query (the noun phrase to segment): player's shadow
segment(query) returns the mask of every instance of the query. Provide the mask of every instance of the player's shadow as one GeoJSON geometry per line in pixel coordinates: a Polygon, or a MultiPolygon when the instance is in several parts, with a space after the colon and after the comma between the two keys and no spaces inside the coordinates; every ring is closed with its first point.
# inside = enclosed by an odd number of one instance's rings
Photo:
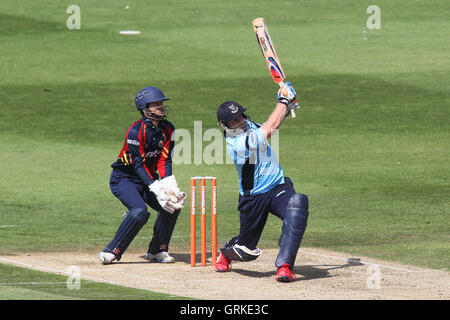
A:
{"type": "MultiPolygon", "coordinates": [[[[115,261],[110,265],[125,265],[130,264],[128,265],[138,264],[142,264],[157,263],[154,261],[150,261],[145,258],[145,255],[141,255],[139,256],[140,260],[138,261],[115,261]]],[[[174,257],[176,262],[184,262],[188,263],[189,261],[187,257],[189,257],[189,255],[183,254],[169,254],[174,257]]]]}
{"type": "MultiPolygon", "coordinates": [[[[303,277],[297,277],[298,281],[310,280],[315,279],[333,277],[333,276],[329,274],[329,270],[343,269],[351,267],[360,266],[364,265],[359,258],[348,258],[345,264],[335,265],[328,264],[306,265],[294,266],[294,274],[299,275],[303,277]]],[[[259,278],[274,277],[276,274],[276,270],[262,272],[260,271],[250,270],[245,267],[246,262],[240,262],[236,263],[233,263],[231,271],[244,276],[255,278],[259,278]]],[[[174,257],[176,262],[183,262],[190,265],[190,254],[182,253],[172,253],[171,255],[174,257]]],[[[201,254],[199,252],[196,256],[196,264],[200,265],[201,254]]],[[[210,257],[210,252],[208,252],[206,256],[210,257]]],[[[209,260],[206,265],[211,266],[209,260]]]]}
{"type": "MultiPolygon", "coordinates": [[[[334,277],[329,274],[329,270],[341,269],[345,269],[345,268],[364,265],[358,258],[351,258],[347,260],[347,263],[340,265],[332,265],[326,264],[312,265],[296,266],[293,271],[296,275],[300,275],[303,277],[297,277],[297,281],[309,280],[323,278],[334,277]]],[[[259,278],[272,277],[276,275],[276,270],[263,272],[245,269],[238,268],[233,266],[231,271],[237,273],[241,275],[250,277],[259,278]]]]}
{"type": "MultiPolygon", "coordinates": [[[[183,262],[189,264],[190,264],[191,260],[191,256],[190,253],[170,253],[171,256],[174,257],[175,261],[178,262],[183,262]]],[[[201,253],[196,253],[196,264],[200,264],[201,260],[201,253]]],[[[211,257],[211,252],[207,252],[207,257],[211,257]]],[[[210,261],[208,261],[207,264],[210,265],[210,261]]],[[[219,255],[220,254],[217,254],[217,258],[219,255]]]]}
{"type": "Polygon", "coordinates": [[[138,257],[143,260],[135,261],[115,261],[110,265],[125,265],[142,264],[146,264],[151,263],[143,257],[146,257],[143,255],[138,257]]]}

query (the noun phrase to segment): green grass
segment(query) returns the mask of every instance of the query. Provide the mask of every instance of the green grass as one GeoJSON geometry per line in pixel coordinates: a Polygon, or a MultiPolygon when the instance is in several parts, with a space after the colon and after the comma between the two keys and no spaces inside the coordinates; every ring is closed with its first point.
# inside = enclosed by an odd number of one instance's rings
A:
{"type": "MultiPolygon", "coordinates": [[[[159,86],[170,98],[170,120],[178,127],[193,131],[193,121],[202,121],[203,129],[216,128],[215,110],[221,102],[232,98],[245,106],[253,120],[263,122],[273,109],[276,91],[264,64],[251,27],[251,19],[260,16],[265,17],[284,69],[297,90],[302,107],[296,120],[287,119],[280,130],[280,160],[286,175],[293,179],[297,191],[310,196],[310,220],[302,245],[326,248],[434,268],[448,268],[450,219],[449,148],[449,64],[448,60],[450,29],[447,14],[450,7],[447,1],[376,1],[381,9],[382,29],[370,31],[366,27],[368,1],[278,1],[276,11],[271,1],[129,1],[130,9],[125,10],[125,4],[108,1],[76,1],[81,8],[82,30],[66,30],[66,11],[72,1],[5,1],[0,4],[0,67],[0,139],[1,143],[0,180],[0,226],[14,226],[0,228],[0,254],[35,251],[96,250],[105,246],[119,225],[124,208],[108,189],[110,166],[122,147],[125,131],[138,115],[132,102],[136,92],[146,85],[159,86]],[[142,30],[140,36],[121,36],[118,31],[126,29],[142,30]]],[[[237,179],[233,165],[183,165],[173,167],[181,188],[188,191],[190,175],[214,175],[218,177],[219,242],[226,241],[238,232],[237,179]]],[[[179,250],[188,250],[189,214],[186,208],[178,220],[171,246],[179,250]]],[[[261,239],[260,247],[276,247],[282,223],[271,216],[261,239]]],[[[150,219],[129,249],[144,251],[150,239],[155,215],[150,219]]]]}
{"type": "Polygon", "coordinates": [[[0,271],[2,275],[0,282],[0,300],[177,300],[186,298],[143,290],[135,289],[122,286],[95,282],[81,279],[78,285],[71,279],[67,276],[59,275],[16,267],[0,263],[0,271]]]}

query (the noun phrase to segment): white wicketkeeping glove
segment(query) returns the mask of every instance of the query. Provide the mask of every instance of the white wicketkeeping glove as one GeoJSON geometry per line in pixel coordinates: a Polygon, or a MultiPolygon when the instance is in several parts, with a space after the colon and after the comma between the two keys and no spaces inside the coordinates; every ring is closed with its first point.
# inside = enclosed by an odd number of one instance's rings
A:
{"type": "Polygon", "coordinates": [[[166,192],[171,198],[171,202],[176,209],[177,210],[178,210],[184,207],[184,202],[187,196],[187,194],[186,193],[181,191],[178,186],[174,175],[172,175],[165,178],[160,181],[163,188],[166,192]]]}
{"type": "Polygon", "coordinates": [[[166,192],[163,187],[161,182],[159,180],[155,180],[150,186],[149,184],[149,190],[154,193],[161,207],[167,212],[172,214],[177,209],[174,205],[174,204],[171,200],[171,198],[166,192]]]}

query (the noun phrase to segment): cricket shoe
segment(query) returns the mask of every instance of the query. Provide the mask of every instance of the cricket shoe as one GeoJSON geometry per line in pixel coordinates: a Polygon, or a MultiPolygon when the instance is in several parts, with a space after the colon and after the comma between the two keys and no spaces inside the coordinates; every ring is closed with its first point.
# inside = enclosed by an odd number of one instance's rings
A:
{"type": "Polygon", "coordinates": [[[220,253],[219,257],[214,266],[215,271],[218,272],[226,272],[231,270],[231,260],[227,258],[220,252],[220,253]]]}
{"type": "Polygon", "coordinates": [[[155,254],[147,253],[144,257],[144,259],[150,261],[150,262],[167,263],[174,263],[175,261],[176,260],[165,251],[160,252],[155,254]]]}
{"type": "Polygon", "coordinates": [[[276,277],[276,281],[281,282],[292,282],[296,281],[296,277],[292,271],[291,272],[291,268],[289,264],[283,264],[282,266],[277,269],[276,277]]]}
{"type": "Polygon", "coordinates": [[[112,261],[117,260],[117,258],[114,254],[106,252],[99,252],[97,253],[98,257],[103,265],[106,265],[111,263],[112,261]]]}

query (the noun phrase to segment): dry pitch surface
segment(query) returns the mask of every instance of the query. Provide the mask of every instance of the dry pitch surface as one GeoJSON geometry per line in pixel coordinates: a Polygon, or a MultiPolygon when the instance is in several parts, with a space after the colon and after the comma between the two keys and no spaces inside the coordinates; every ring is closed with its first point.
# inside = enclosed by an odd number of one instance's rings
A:
{"type": "Polygon", "coordinates": [[[81,252],[39,253],[0,257],[0,261],[37,270],[61,274],[67,274],[68,267],[74,265],[79,267],[83,279],[120,285],[193,298],[220,300],[224,299],[257,300],[350,299],[441,299],[450,300],[450,273],[446,271],[427,269],[391,263],[363,257],[356,257],[330,251],[307,248],[300,248],[294,271],[298,281],[291,283],[279,283],[275,281],[275,271],[274,262],[278,250],[263,250],[263,254],[256,261],[244,263],[233,263],[232,272],[216,273],[211,265],[190,267],[188,253],[172,253],[177,262],[173,264],[149,263],[142,259],[142,254],[127,252],[121,261],[108,265],[101,265],[95,252],[81,252]]]}

